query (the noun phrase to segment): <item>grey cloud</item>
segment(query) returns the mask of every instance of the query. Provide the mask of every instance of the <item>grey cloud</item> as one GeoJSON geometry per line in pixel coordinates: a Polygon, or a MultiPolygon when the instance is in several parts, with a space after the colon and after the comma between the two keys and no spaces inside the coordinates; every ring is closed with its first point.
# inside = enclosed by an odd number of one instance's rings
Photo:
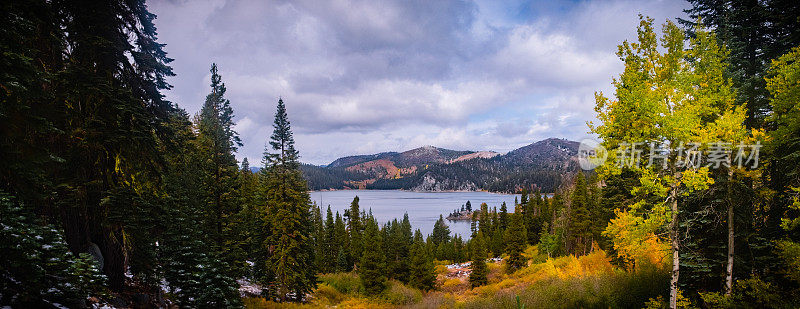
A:
{"type": "Polygon", "coordinates": [[[660,20],[680,14],[681,3],[656,1],[637,2],[625,0],[570,3],[562,1],[553,5],[459,1],[233,1],[217,0],[213,1],[155,1],[148,4],[158,18],[159,38],[174,61],[173,66],[178,76],[170,80],[175,88],[166,95],[192,113],[198,111],[208,90],[208,69],[212,61],[218,63],[237,117],[238,129],[245,143],[239,155],[257,163],[269,133],[277,97],[283,96],[305,161],[324,164],[338,156],[410,148],[422,143],[476,150],[485,149],[503,151],[551,136],[574,138],[586,131],[584,122],[593,118],[591,92],[608,89],[611,77],[622,69],[614,55],[616,43],[635,37],[636,13],[643,12],[660,20]],[[479,124],[468,123],[470,118],[496,108],[507,108],[515,104],[530,104],[542,107],[524,114],[498,115],[479,124]],[[518,127],[506,119],[523,119],[518,127]],[[524,101],[533,95],[548,99],[524,101]]]}

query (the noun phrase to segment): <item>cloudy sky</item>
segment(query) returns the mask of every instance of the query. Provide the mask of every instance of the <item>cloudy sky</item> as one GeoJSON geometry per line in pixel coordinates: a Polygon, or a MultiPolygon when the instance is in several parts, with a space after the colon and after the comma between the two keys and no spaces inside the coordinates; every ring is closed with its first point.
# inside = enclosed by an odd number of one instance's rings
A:
{"type": "Polygon", "coordinates": [[[244,143],[236,157],[258,163],[269,135],[278,97],[284,98],[303,163],[326,164],[341,156],[403,150],[429,145],[459,150],[489,150],[505,152],[551,136],[579,140],[587,135],[586,121],[593,119],[594,91],[611,92],[610,82],[624,67],[615,55],[617,43],[635,38],[638,14],[654,17],[657,23],[683,16],[682,10],[689,5],[683,1],[647,1],[625,0],[593,1],[453,1],[363,0],[300,1],[150,0],[149,10],[156,14],[160,43],[165,43],[176,75],[170,81],[174,87],[166,96],[193,114],[199,110],[210,87],[210,63],[217,62],[236,116],[236,128],[244,143]]]}

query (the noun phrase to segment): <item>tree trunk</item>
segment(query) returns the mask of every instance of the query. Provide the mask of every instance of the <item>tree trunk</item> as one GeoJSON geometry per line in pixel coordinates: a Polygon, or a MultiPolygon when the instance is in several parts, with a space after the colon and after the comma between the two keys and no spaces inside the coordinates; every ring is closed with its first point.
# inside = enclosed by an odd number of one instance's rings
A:
{"type": "Polygon", "coordinates": [[[725,294],[730,295],[732,289],[733,277],[734,253],[734,236],[733,213],[733,208],[731,204],[729,204],[728,209],[728,253],[726,274],[725,287],[725,294]]]}
{"type": "Polygon", "coordinates": [[[678,210],[677,191],[677,187],[673,187],[670,194],[671,203],[672,219],[670,223],[670,235],[671,247],[673,255],[670,288],[670,309],[677,309],[678,284],[679,274],[679,251],[678,228],[678,210]]]}
{"type": "Polygon", "coordinates": [[[732,289],[733,277],[734,253],[734,216],[733,201],[731,197],[732,187],[732,170],[729,166],[728,173],[728,184],[727,193],[728,207],[727,211],[728,219],[727,217],[728,231],[728,250],[726,274],[725,285],[725,294],[730,295],[732,289]]]}

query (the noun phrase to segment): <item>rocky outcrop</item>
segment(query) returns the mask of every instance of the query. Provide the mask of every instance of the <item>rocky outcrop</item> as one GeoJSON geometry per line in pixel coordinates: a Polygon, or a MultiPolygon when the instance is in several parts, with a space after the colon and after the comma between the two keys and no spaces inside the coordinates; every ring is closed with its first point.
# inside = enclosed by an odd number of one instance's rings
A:
{"type": "Polygon", "coordinates": [[[430,173],[426,173],[419,184],[412,188],[413,191],[424,192],[432,192],[455,191],[476,191],[480,189],[472,181],[460,181],[456,179],[439,179],[430,173]]]}

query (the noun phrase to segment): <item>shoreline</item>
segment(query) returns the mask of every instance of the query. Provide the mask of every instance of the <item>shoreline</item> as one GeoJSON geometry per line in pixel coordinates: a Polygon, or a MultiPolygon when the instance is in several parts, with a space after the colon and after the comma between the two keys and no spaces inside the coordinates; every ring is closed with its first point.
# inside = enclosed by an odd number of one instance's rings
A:
{"type": "MultiPolygon", "coordinates": [[[[309,190],[308,193],[315,192],[326,192],[349,191],[399,191],[403,192],[424,193],[475,193],[482,192],[495,194],[510,195],[517,195],[521,193],[515,193],[497,192],[485,190],[456,190],[434,191],[418,191],[402,189],[325,189],[323,190],[309,190]]],[[[541,193],[544,194],[552,194],[550,193],[541,193]]]]}

